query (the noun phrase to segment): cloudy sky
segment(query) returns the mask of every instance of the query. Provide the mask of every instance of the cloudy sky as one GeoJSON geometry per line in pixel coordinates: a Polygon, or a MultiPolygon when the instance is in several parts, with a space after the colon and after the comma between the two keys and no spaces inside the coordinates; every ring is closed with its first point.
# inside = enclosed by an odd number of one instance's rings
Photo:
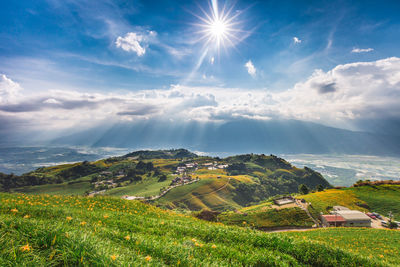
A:
{"type": "Polygon", "coordinates": [[[247,119],[265,120],[293,119],[314,122],[345,129],[375,131],[385,129],[382,122],[400,125],[400,1],[222,1],[212,0],[192,1],[34,0],[9,1],[0,11],[0,133],[27,132],[40,129],[58,133],[68,129],[84,129],[101,124],[159,119],[180,122],[184,121],[223,122],[247,119]]]}

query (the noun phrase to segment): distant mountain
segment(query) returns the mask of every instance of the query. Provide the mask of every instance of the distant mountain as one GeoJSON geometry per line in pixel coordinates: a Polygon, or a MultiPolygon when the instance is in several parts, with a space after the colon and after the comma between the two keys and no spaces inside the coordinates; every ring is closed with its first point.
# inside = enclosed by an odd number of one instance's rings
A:
{"type": "Polygon", "coordinates": [[[197,155],[185,149],[172,149],[168,150],[144,150],[136,151],[128,154],[124,156],[127,157],[138,157],[138,159],[169,159],[188,158],[192,158],[197,157],[197,155]]]}
{"type": "Polygon", "coordinates": [[[150,121],[133,123],[117,124],[110,126],[101,126],[74,134],[58,138],[51,142],[55,145],[83,145],[97,147],[120,147],[136,149],[149,148],[147,149],[178,147],[186,147],[194,151],[238,153],[304,153],[317,154],[330,153],[383,155],[400,156],[400,143],[399,137],[386,135],[352,131],[320,125],[314,123],[291,120],[280,121],[276,120],[267,121],[255,120],[243,120],[239,121],[220,123],[180,122],[150,121]]]}

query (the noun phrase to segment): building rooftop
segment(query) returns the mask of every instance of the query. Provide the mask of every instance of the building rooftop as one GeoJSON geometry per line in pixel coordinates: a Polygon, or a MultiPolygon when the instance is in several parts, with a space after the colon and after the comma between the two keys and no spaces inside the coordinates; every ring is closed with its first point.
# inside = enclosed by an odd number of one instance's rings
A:
{"type": "Polygon", "coordinates": [[[351,210],[349,208],[342,206],[333,206],[333,210],[337,211],[344,210],[351,210]]]}
{"type": "Polygon", "coordinates": [[[291,198],[285,197],[287,198],[283,198],[274,200],[274,202],[278,205],[283,205],[287,204],[292,203],[295,201],[291,198]]]}
{"type": "Polygon", "coordinates": [[[356,220],[363,221],[369,221],[372,219],[362,212],[354,210],[340,210],[336,212],[338,213],[337,214],[343,217],[346,221],[350,220],[352,221],[356,220]]]}
{"type": "Polygon", "coordinates": [[[324,217],[327,222],[345,222],[345,220],[342,216],[338,215],[322,215],[320,216],[324,217]]]}

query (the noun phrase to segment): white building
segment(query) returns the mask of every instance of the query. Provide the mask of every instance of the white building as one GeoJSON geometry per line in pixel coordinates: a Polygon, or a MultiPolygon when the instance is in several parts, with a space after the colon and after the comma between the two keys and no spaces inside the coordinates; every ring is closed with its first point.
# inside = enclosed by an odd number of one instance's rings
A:
{"type": "Polygon", "coordinates": [[[333,214],[337,214],[339,215],[345,219],[345,223],[344,226],[347,227],[371,227],[371,218],[362,212],[354,210],[338,210],[333,212],[335,213],[333,214]]]}

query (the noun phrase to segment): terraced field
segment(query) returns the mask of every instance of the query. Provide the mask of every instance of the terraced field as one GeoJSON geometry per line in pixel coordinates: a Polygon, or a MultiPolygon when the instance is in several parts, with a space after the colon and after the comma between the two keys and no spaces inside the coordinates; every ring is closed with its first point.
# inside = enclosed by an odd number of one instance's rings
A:
{"type": "Polygon", "coordinates": [[[240,208],[240,206],[232,200],[233,196],[232,192],[234,192],[235,188],[232,184],[230,179],[226,177],[218,179],[201,179],[199,182],[181,187],[174,188],[163,197],[156,202],[156,204],[172,208],[178,207],[182,208],[186,208],[190,210],[199,210],[203,209],[222,210],[228,208],[240,208]]]}

